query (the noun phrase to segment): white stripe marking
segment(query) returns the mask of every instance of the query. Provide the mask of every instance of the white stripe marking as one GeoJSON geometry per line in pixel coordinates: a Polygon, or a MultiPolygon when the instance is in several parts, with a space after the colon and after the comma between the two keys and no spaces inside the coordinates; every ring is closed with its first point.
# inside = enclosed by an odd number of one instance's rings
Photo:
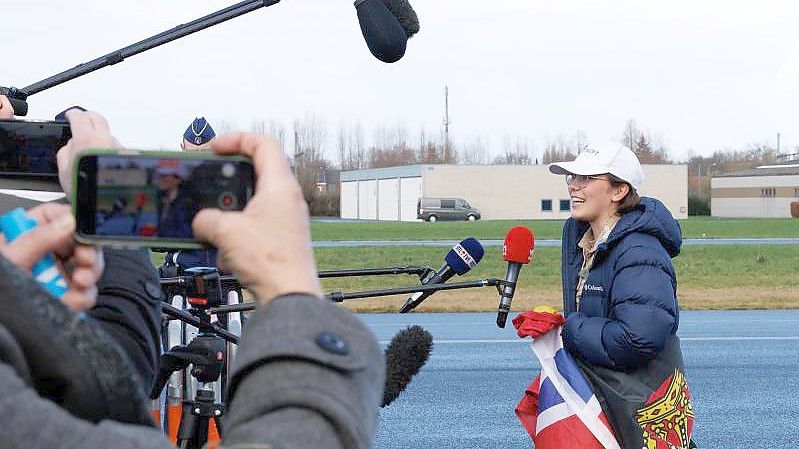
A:
{"type": "MultiPolygon", "coordinates": [[[[734,336],[724,337],[721,336],[717,337],[681,337],[679,341],[794,341],[799,340],[799,336],[734,336]]],[[[450,344],[472,344],[495,343],[505,344],[512,343],[529,343],[529,340],[523,339],[468,339],[460,340],[452,339],[442,340],[434,339],[434,344],[441,344],[445,345],[450,344]]],[[[391,340],[381,340],[379,344],[388,344],[391,340]]]]}

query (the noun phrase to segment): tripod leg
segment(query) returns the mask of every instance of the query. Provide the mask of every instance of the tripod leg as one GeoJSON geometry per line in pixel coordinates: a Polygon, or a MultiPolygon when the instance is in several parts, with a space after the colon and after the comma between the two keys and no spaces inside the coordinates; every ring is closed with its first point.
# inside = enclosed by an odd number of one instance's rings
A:
{"type": "Polygon", "coordinates": [[[189,449],[201,449],[204,447],[208,440],[209,425],[210,417],[198,416],[196,419],[195,431],[193,436],[195,445],[194,444],[194,448],[189,449]]]}
{"type": "Polygon", "coordinates": [[[193,405],[187,402],[183,404],[180,423],[177,434],[176,445],[181,449],[188,449],[194,435],[196,426],[197,416],[193,414],[193,405]]]}
{"type": "Polygon", "coordinates": [[[220,441],[223,437],[222,429],[221,424],[221,416],[222,415],[218,416],[215,415],[213,419],[216,427],[217,433],[220,439],[220,441]]]}

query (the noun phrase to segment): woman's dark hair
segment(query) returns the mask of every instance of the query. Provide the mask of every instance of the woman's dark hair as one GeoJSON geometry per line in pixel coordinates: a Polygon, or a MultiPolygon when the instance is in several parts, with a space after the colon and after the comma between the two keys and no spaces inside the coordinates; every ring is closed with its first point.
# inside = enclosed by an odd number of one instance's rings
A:
{"type": "Polygon", "coordinates": [[[615,188],[625,184],[629,187],[629,191],[619,204],[618,211],[619,214],[624,214],[636,208],[640,202],[640,197],[635,189],[627,182],[611,174],[608,174],[608,178],[613,188],[615,188]]]}

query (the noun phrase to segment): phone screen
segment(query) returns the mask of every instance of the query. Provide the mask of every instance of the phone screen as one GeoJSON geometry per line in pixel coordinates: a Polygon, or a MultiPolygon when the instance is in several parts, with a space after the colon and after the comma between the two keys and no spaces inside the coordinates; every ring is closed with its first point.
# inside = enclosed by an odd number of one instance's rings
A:
{"type": "Polygon", "coordinates": [[[254,192],[254,172],[250,161],[244,158],[226,158],[210,155],[207,159],[178,157],[149,156],[145,154],[127,155],[110,154],[82,156],[79,160],[75,207],[79,236],[136,242],[146,245],[196,242],[191,227],[194,216],[203,208],[218,208],[224,210],[241,210],[254,192]]]}
{"type": "Polygon", "coordinates": [[[56,152],[68,142],[71,137],[70,127],[67,122],[0,120],[0,176],[50,178],[57,178],[56,152]]]}

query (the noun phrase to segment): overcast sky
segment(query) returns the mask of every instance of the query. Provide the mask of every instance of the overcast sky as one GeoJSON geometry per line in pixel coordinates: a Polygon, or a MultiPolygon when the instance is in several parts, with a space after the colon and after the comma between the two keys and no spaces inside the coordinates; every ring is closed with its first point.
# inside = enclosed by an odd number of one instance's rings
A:
{"type": "MultiPolygon", "coordinates": [[[[641,128],[661,137],[675,157],[684,157],[689,149],[701,155],[723,148],[741,148],[753,142],[776,145],[776,133],[782,133],[782,148],[799,145],[799,5],[790,1],[650,1],[410,0],[421,21],[421,32],[410,41],[405,58],[392,65],[374,60],[363,41],[351,0],[283,0],[279,3],[157,48],[30,97],[30,118],[49,118],[68,105],[79,104],[105,114],[118,138],[130,148],[177,148],[182,132],[195,116],[205,116],[214,126],[224,120],[244,130],[260,119],[289,123],[312,113],[324,119],[332,136],[339,121],[362,123],[369,137],[374,126],[403,124],[413,136],[421,128],[438,132],[443,120],[443,85],[449,85],[451,132],[456,143],[479,135],[490,142],[492,154],[498,154],[504,135],[527,137],[539,151],[548,139],[582,130],[593,144],[619,138],[628,119],[634,118],[641,128]]],[[[3,57],[0,66],[0,85],[22,87],[131,43],[232,4],[221,0],[119,0],[107,1],[3,0],[1,35],[3,57]]]]}

